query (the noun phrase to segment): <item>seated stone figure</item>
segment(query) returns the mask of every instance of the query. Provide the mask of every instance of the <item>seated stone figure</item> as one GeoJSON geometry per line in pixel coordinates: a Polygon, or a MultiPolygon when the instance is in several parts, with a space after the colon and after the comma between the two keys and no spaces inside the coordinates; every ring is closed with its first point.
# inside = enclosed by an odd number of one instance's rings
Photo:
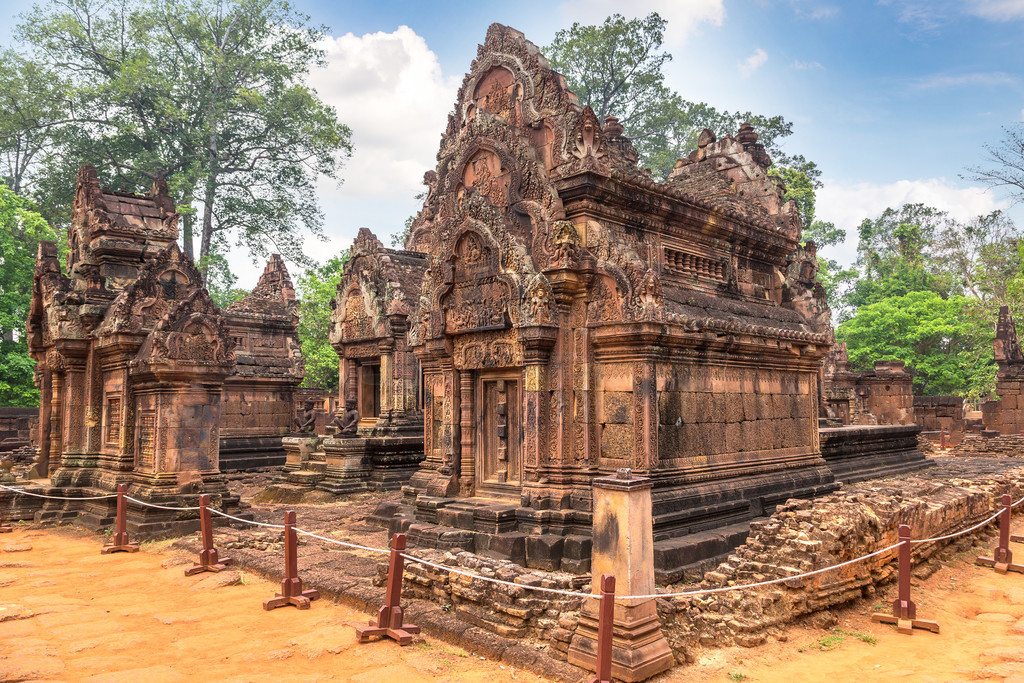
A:
{"type": "Polygon", "coordinates": [[[311,433],[315,432],[316,412],[312,403],[307,402],[301,416],[295,419],[296,433],[311,433]]]}
{"type": "Polygon", "coordinates": [[[341,437],[352,437],[356,436],[358,424],[360,417],[356,404],[356,399],[350,396],[346,401],[346,407],[344,413],[338,413],[332,421],[330,425],[336,432],[336,436],[341,437]]]}

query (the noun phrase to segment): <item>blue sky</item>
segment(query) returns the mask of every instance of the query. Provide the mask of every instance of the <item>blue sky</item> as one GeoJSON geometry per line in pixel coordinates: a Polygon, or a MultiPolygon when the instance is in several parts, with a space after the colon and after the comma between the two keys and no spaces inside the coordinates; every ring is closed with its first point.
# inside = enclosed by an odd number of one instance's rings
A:
{"type": "MultiPolygon", "coordinates": [[[[312,76],[314,85],[353,129],[356,152],[345,172],[342,187],[326,184],[320,189],[330,242],[310,249],[321,259],[349,244],[360,226],[368,226],[386,241],[419,206],[414,198],[424,171],[433,167],[439,138],[458,87],[491,21],[515,26],[541,47],[574,21],[597,23],[615,11],[634,17],[658,10],[669,22],[665,47],[675,58],[667,70],[667,84],[687,99],[707,102],[718,108],[782,115],[793,122],[795,133],[784,143],[787,152],[804,154],[822,168],[825,186],[819,193],[818,215],[852,231],[861,220],[905,201],[925,201],[963,218],[1003,207],[1024,227],[1024,209],[959,177],[967,167],[985,162],[984,145],[999,142],[1002,127],[1024,119],[1024,0],[903,0],[848,2],[785,0],[636,0],[626,3],[597,0],[489,2],[318,2],[295,0],[296,7],[330,28],[329,68],[312,76]]],[[[22,3],[0,3],[0,36],[8,37],[22,3]]],[[[244,285],[261,270],[240,253],[230,258],[244,285]]],[[[854,257],[855,239],[830,254],[847,263],[854,257]]]]}

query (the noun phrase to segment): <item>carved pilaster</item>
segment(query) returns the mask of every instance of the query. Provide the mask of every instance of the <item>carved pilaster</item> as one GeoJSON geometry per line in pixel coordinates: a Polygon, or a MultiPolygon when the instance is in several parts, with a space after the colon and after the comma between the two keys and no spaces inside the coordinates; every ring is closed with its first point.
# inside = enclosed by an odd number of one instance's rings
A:
{"type": "Polygon", "coordinates": [[[474,373],[470,371],[461,371],[460,376],[460,399],[461,417],[460,421],[461,441],[461,461],[460,494],[468,496],[473,495],[475,488],[475,452],[474,443],[475,439],[474,418],[474,373]]]}
{"type": "Polygon", "coordinates": [[[658,465],[658,425],[657,412],[658,408],[656,388],[656,367],[653,360],[647,359],[633,362],[633,407],[634,451],[632,461],[636,470],[648,473],[658,465]]]}

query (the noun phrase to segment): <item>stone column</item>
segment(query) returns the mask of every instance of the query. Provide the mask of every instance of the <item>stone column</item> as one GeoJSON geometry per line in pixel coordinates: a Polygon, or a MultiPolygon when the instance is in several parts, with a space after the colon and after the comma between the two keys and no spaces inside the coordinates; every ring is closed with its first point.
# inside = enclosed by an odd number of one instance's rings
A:
{"type": "MultiPolygon", "coordinates": [[[[593,481],[594,509],[592,576],[615,575],[617,595],[651,595],[655,590],[653,559],[652,482],[649,478],[633,476],[629,469],[622,469],[614,476],[598,478],[593,481]]],[[[674,663],[674,658],[660,627],[654,598],[629,601],[616,600],[614,610],[614,626],[612,664],[612,677],[629,682],[642,681],[670,668],[674,663]]],[[[596,671],[599,598],[587,599],[568,653],[568,662],[596,671]]],[[[593,582],[595,595],[600,594],[597,580],[593,582]]]]}
{"type": "Polygon", "coordinates": [[[50,454],[51,413],[52,405],[51,370],[43,369],[40,373],[40,413],[38,429],[39,453],[36,463],[33,465],[30,476],[34,478],[44,478],[49,476],[50,454]]]}
{"type": "Polygon", "coordinates": [[[50,400],[51,404],[50,429],[49,443],[50,449],[49,470],[51,476],[62,463],[62,439],[64,415],[63,415],[61,398],[63,394],[63,373],[59,372],[52,375],[50,400]]]}
{"type": "Polygon", "coordinates": [[[466,496],[473,496],[475,488],[475,454],[474,443],[475,439],[474,418],[474,380],[473,371],[460,371],[461,443],[461,463],[460,494],[466,496]]]}

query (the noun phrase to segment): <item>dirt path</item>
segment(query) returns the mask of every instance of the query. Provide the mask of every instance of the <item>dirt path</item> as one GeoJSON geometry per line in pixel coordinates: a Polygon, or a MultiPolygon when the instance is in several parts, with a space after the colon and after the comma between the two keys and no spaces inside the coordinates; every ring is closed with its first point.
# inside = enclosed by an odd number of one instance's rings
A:
{"type": "Polygon", "coordinates": [[[280,586],[248,574],[231,572],[184,577],[182,560],[173,553],[157,553],[163,544],[146,544],[140,553],[100,555],[100,538],[71,531],[17,530],[0,538],[0,680],[39,679],[154,682],[206,680],[229,681],[333,680],[398,683],[402,681],[540,681],[536,676],[488,661],[432,639],[421,639],[404,649],[391,642],[358,645],[353,626],[366,622],[366,614],[319,600],[307,612],[288,607],[265,613],[260,604],[280,586]]]}
{"type": "MultiPolygon", "coordinates": [[[[185,577],[182,562],[192,562],[160,544],[146,544],[140,554],[99,555],[100,538],[72,529],[55,530],[18,530],[0,539],[0,679],[184,681],[197,678],[228,681],[335,680],[397,683],[401,681],[541,681],[537,676],[500,665],[432,639],[419,640],[405,649],[389,642],[357,645],[352,627],[367,618],[357,611],[320,600],[306,613],[286,607],[267,614],[260,605],[278,586],[245,572],[185,577]]],[[[791,627],[778,639],[758,648],[707,649],[696,664],[679,666],[656,681],[804,681],[868,681],[894,679],[921,681],[996,681],[1024,683],[1024,574],[999,575],[970,563],[975,553],[966,553],[924,581],[913,581],[919,616],[939,621],[942,634],[899,635],[890,627],[870,622],[870,613],[891,601],[894,587],[836,613],[838,624],[829,628],[791,627]]],[[[1016,533],[1024,532],[1024,516],[1015,520],[1016,533]]],[[[1024,559],[1024,546],[1016,545],[1017,561],[1024,559]]]]}

